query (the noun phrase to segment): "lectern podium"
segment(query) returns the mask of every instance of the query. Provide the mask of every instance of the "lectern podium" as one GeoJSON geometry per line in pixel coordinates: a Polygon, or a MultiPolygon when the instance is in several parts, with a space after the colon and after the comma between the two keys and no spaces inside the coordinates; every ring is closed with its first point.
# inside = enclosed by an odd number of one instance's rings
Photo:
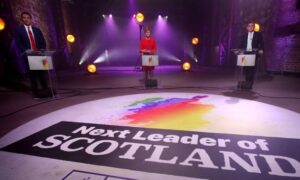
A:
{"type": "Polygon", "coordinates": [[[254,67],[255,66],[255,62],[256,56],[255,54],[241,54],[237,55],[237,66],[243,67],[246,66],[254,67]]]}
{"type": "Polygon", "coordinates": [[[50,93],[52,97],[55,97],[55,91],[53,81],[53,79],[51,75],[51,71],[54,70],[53,59],[53,53],[54,55],[55,51],[37,51],[27,50],[26,53],[28,61],[29,69],[31,71],[43,71],[47,72],[49,82],[50,90],[50,92],[49,89],[39,92],[40,96],[43,97],[49,97],[49,93],[50,93]]]}
{"type": "MultiPolygon", "coordinates": [[[[142,64],[143,66],[147,66],[151,67],[158,66],[159,64],[159,59],[158,55],[142,55],[142,64]]],[[[145,82],[145,87],[157,87],[157,80],[151,78],[152,74],[150,72],[149,74],[149,79],[146,79],[145,82]]]]}
{"type": "Polygon", "coordinates": [[[239,78],[237,87],[240,89],[252,89],[252,86],[254,81],[254,77],[256,62],[257,51],[251,51],[251,52],[237,49],[235,50],[233,50],[237,56],[236,66],[240,68],[240,76],[238,77],[242,77],[244,78],[239,78]]]}
{"type": "Polygon", "coordinates": [[[159,64],[159,60],[158,55],[142,55],[142,65],[145,66],[158,66],[159,64]]]}

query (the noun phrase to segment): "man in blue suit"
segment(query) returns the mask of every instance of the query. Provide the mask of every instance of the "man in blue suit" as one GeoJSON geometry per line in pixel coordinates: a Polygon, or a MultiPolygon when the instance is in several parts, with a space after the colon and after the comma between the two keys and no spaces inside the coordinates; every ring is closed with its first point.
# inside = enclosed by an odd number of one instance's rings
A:
{"type": "Polygon", "coordinates": [[[245,50],[244,54],[256,54],[256,60],[255,65],[254,67],[248,66],[250,67],[244,67],[245,80],[245,84],[246,84],[244,89],[252,89],[252,88],[254,81],[255,71],[257,63],[258,57],[259,56],[263,54],[264,45],[263,38],[262,34],[259,32],[254,32],[255,24],[251,22],[252,23],[248,23],[247,28],[247,33],[246,33],[242,36],[241,41],[240,48],[244,50],[245,50]]]}
{"type": "Polygon", "coordinates": [[[16,28],[15,35],[16,44],[21,52],[22,54],[22,58],[25,60],[31,84],[33,98],[41,98],[39,86],[39,83],[42,89],[43,90],[47,90],[47,84],[45,72],[41,70],[30,70],[27,58],[26,51],[29,50],[35,51],[39,50],[43,50],[46,49],[46,44],[45,39],[40,29],[36,27],[32,26],[32,17],[30,13],[26,12],[22,12],[21,15],[21,19],[23,24],[16,28]]]}

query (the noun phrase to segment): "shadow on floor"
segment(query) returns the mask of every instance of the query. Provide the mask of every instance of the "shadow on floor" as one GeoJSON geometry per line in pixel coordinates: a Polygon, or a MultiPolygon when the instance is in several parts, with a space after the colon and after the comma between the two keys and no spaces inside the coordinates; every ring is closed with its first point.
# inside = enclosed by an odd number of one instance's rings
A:
{"type": "Polygon", "coordinates": [[[248,90],[232,90],[234,91],[226,92],[221,93],[225,96],[239,98],[253,100],[258,99],[259,97],[254,91],[248,90]]]}

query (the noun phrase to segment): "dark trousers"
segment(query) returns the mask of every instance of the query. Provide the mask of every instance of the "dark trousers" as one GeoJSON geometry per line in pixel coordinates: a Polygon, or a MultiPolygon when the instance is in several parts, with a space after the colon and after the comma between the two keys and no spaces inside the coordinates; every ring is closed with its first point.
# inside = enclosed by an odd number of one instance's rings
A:
{"type": "Polygon", "coordinates": [[[249,66],[250,67],[245,66],[247,67],[244,67],[243,72],[244,70],[245,81],[253,84],[255,76],[255,70],[256,70],[255,66],[251,67],[249,66]]]}
{"type": "Polygon", "coordinates": [[[41,70],[30,70],[29,73],[29,77],[31,85],[33,96],[38,97],[39,95],[38,96],[39,89],[43,89],[47,89],[47,79],[46,72],[41,70]],[[39,87],[40,85],[40,88],[39,87]]]}
{"type": "MultiPolygon", "coordinates": [[[[256,69],[258,62],[258,54],[256,54],[255,65],[256,66],[247,66],[243,67],[243,75],[244,73],[246,83],[249,84],[249,85],[251,89],[254,82],[256,69]]],[[[245,52],[245,54],[254,54],[251,52],[245,52]]]]}

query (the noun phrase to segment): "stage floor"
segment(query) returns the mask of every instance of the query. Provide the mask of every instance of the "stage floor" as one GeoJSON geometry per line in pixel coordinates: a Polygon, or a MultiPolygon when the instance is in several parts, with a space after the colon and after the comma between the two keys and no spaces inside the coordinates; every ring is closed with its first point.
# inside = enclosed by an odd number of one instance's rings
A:
{"type": "MultiPolygon", "coordinates": [[[[0,155],[1,163],[0,176],[9,179],[41,179],[106,179],[240,179],[278,179],[287,178],[296,179],[300,177],[300,158],[298,154],[300,134],[300,86],[298,77],[257,73],[255,84],[251,91],[237,89],[237,83],[241,78],[239,69],[224,69],[212,67],[204,67],[185,72],[177,66],[164,66],[156,69],[154,78],[158,80],[158,88],[144,88],[143,72],[135,71],[133,67],[100,67],[96,74],[91,75],[83,71],[56,72],[54,80],[57,93],[56,97],[51,99],[33,100],[29,91],[24,88],[20,90],[1,88],[1,126],[0,155]]],[[[23,85],[28,85],[27,81],[22,81],[23,85]]]]}

